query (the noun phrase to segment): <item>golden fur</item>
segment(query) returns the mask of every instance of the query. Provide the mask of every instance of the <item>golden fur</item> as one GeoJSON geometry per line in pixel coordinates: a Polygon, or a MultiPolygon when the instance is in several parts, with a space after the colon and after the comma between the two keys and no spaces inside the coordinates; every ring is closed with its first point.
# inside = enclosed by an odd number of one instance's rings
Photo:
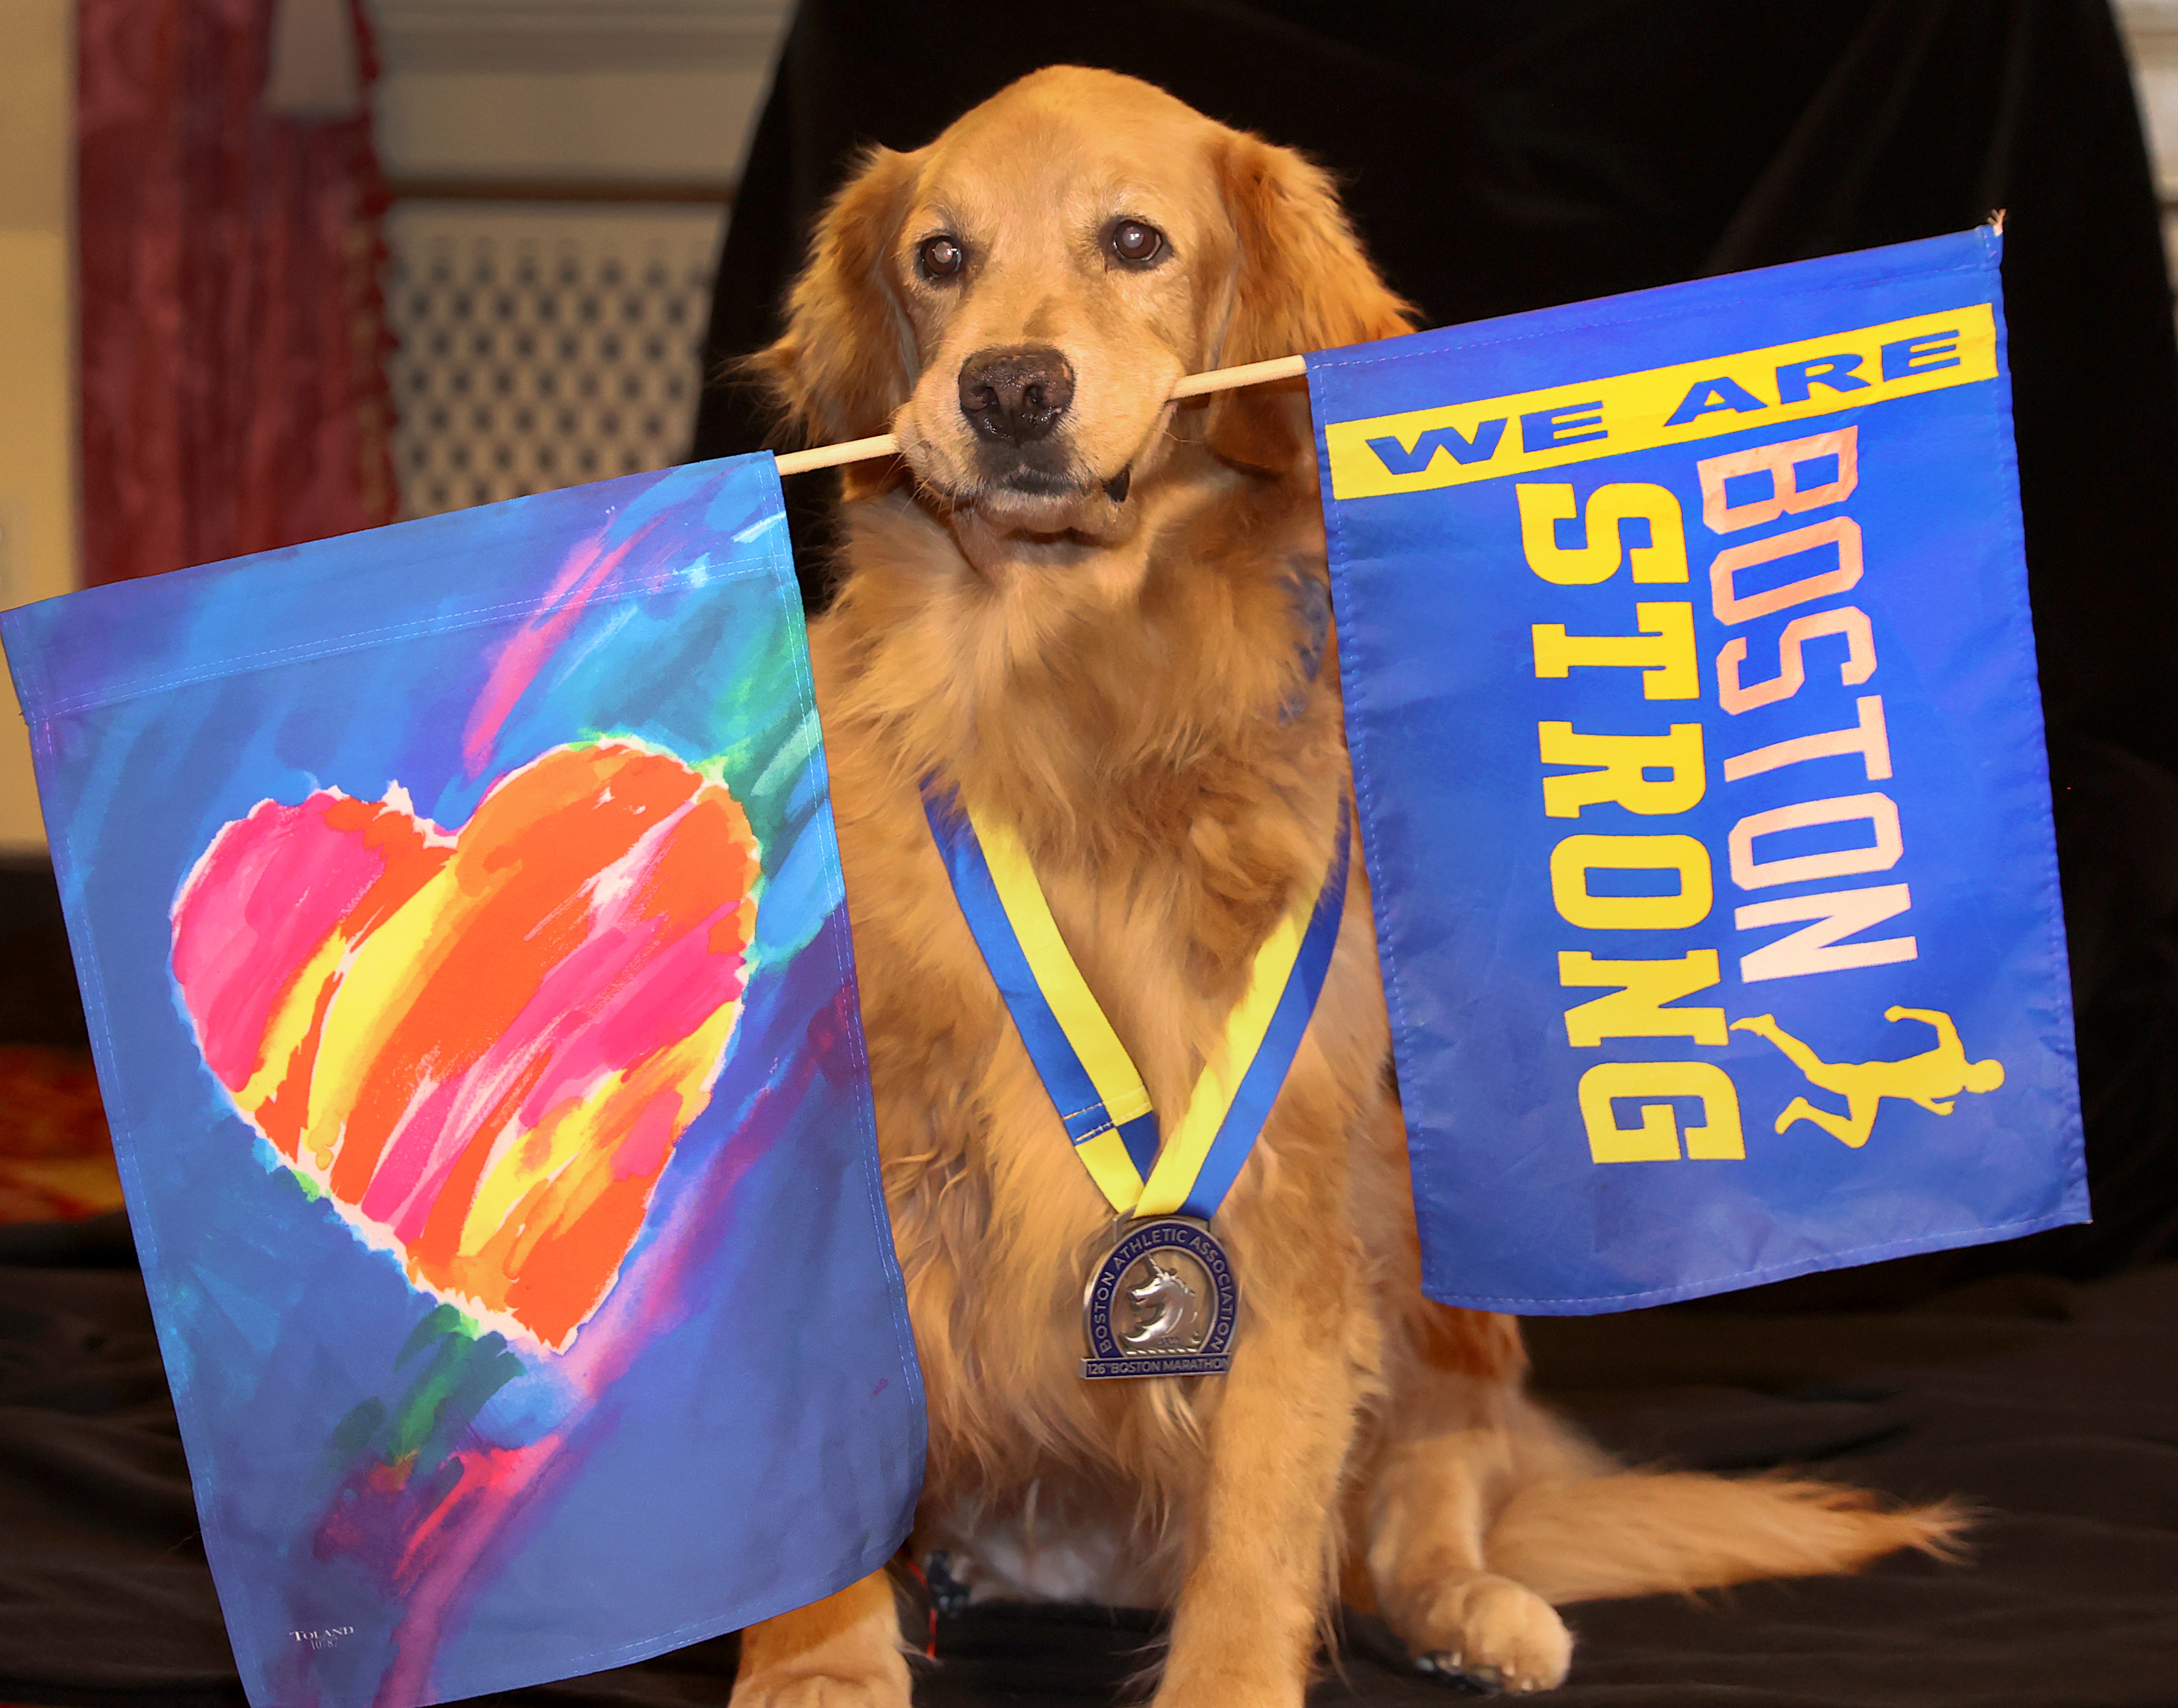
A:
{"type": "MultiPolygon", "coordinates": [[[[813,441],[898,431],[905,458],[849,474],[844,593],[812,632],[890,1208],[928,1395],[932,1448],[915,1546],[955,1550],[982,1590],[1169,1606],[1174,1623],[1156,1701],[1166,1708],[1298,1708],[1333,1597],[1380,1610],[1412,1648],[1510,1689],[1549,1688],[1565,1676],[1571,1642],[1551,1602],[1849,1568],[1901,1545],[1940,1548],[1956,1523],[1946,1510],[1881,1514],[1858,1493],[1820,1483],[1623,1473],[1525,1399],[1517,1324],[1425,1300],[1365,881],[1357,852],[1338,950],[1313,1021],[1258,1147],[1218,1218],[1243,1284],[1242,1322],[1228,1378],[1088,1383],[1079,1378],[1081,1286],[1112,1218],[1070,1149],[961,918],[920,809],[917,780],[931,775],[1020,829],[1065,936],[1162,1111],[1181,1109],[1273,922],[1322,882],[1349,784],[1333,658],[1313,659],[1307,634],[1326,576],[1311,436],[1297,385],[1171,406],[1170,385],[1185,373],[1402,332],[1409,312],[1371,270],[1319,169],[1130,79],[1062,67],[1023,79],[914,154],[872,153],[825,213],[780,339],[757,363],[813,441]],[[960,396],[961,364],[976,353],[1031,343],[1064,353],[1075,391],[1043,457],[1063,485],[1011,479],[1012,448],[977,433],[960,396]],[[1167,245],[1153,266],[1114,260],[1108,237],[1121,217],[1156,227],[1167,245]],[[933,235],[954,239],[966,260],[957,277],[929,278],[920,259],[933,235]]],[[[736,1705],[900,1705],[911,1684],[881,1574],[747,1634],[736,1705]]]]}

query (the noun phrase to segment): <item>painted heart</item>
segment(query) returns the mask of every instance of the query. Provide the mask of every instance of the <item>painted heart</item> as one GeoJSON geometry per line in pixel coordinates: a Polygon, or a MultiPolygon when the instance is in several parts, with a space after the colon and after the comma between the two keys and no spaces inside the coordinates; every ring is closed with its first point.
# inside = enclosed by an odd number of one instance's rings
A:
{"type": "Polygon", "coordinates": [[[740,1008],[755,916],[760,850],[730,791],[671,755],[617,739],[556,748],[497,780],[457,832],[419,818],[397,784],[377,802],[320,790],[293,807],[267,800],[216,833],[172,906],[173,970],[205,1061],[243,1114],[303,1180],[326,1196],[365,1243],[399,1256],[413,1284],[502,1331],[562,1350],[613,1286],[679,1136],[705,1106],[740,1008]]]}

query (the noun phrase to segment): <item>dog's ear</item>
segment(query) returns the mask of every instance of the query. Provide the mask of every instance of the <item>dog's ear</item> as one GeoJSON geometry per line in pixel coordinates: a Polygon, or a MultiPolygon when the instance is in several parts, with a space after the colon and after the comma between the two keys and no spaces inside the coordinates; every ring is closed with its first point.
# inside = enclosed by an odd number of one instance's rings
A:
{"type": "MultiPolygon", "coordinates": [[[[1221,195],[1234,225],[1236,246],[1229,315],[1217,364],[1229,367],[1398,335],[1412,329],[1416,312],[1379,278],[1343,211],[1329,174],[1300,155],[1243,132],[1226,138],[1217,167],[1221,195]]],[[[1287,466],[1312,444],[1305,399],[1295,385],[1243,387],[1214,397],[1208,411],[1206,436],[1216,454],[1244,465],[1272,468],[1287,466]]]]}
{"type": "Polygon", "coordinates": [[[771,389],[791,426],[813,444],[881,435],[889,430],[892,413],[907,400],[913,381],[914,347],[910,330],[884,276],[890,249],[914,180],[913,161],[906,155],[876,147],[862,156],[851,178],[828,204],[816,225],[807,261],[788,295],[782,336],[749,359],[747,369],[771,389]]]}

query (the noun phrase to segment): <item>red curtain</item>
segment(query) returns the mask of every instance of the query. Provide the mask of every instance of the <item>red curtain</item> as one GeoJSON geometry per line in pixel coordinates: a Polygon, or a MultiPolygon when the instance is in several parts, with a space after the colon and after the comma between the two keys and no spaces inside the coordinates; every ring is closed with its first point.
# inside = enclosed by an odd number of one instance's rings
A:
{"type": "MultiPolygon", "coordinates": [[[[386,329],[379,286],[386,194],[372,144],[367,97],[347,116],[305,119],[269,112],[265,97],[276,0],[79,0],[79,195],[82,474],[86,580],[107,583],[376,525],[395,516],[386,329]]],[[[364,95],[374,74],[367,25],[353,0],[364,95]]]]}

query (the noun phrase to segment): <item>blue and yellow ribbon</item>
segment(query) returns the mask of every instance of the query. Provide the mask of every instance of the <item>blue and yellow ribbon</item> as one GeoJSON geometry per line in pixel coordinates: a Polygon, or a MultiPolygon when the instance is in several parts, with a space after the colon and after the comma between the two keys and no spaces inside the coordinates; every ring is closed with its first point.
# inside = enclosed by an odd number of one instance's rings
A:
{"type": "Polygon", "coordinates": [[[1288,914],[1257,951],[1245,993],[1228,1019],[1223,1045],[1199,1075],[1185,1114],[1161,1145],[1157,1120],[1141,1077],[1067,949],[1025,849],[1011,827],[926,793],[926,813],[966,920],[1083,1164],[1119,1214],[1142,1218],[1179,1214],[1208,1221],[1235,1179],[1264,1125],[1312,1014],[1335,947],[1343,911],[1350,835],[1343,805],[1332,867],[1310,912],[1288,914]]]}

